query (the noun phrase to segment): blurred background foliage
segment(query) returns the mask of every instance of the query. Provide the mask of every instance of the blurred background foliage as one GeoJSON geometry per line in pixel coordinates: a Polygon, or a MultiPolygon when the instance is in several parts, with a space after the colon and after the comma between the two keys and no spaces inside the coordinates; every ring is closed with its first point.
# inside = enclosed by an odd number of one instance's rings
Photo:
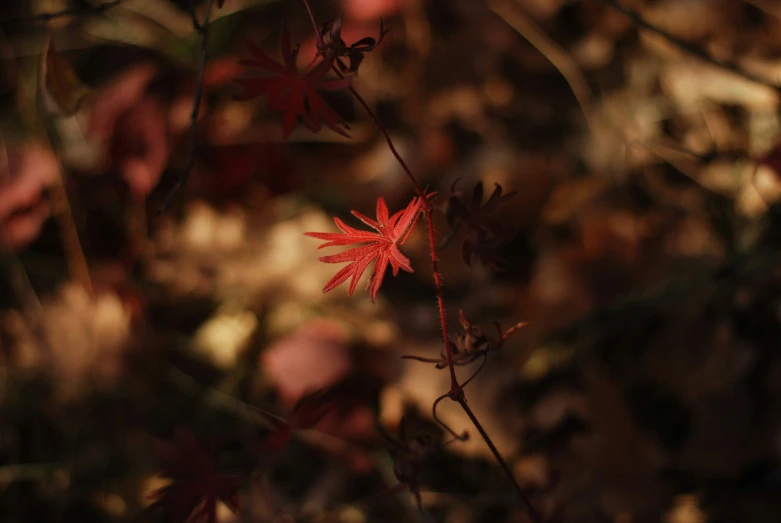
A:
{"type": "MultiPolygon", "coordinates": [[[[0,513],[6,522],[169,521],[140,511],[163,481],[152,441],[169,439],[183,426],[201,441],[220,441],[224,468],[253,474],[241,494],[242,513],[219,509],[219,521],[528,521],[522,506],[479,438],[447,446],[430,458],[421,480],[423,515],[409,495],[382,495],[394,482],[391,457],[375,426],[394,432],[403,416],[432,432],[431,402],[449,388],[447,372],[399,357],[405,353],[437,358],[441,345],[424,228],[419,226],[404,247],[416,271],[387,279],[374,307],[364,291],[348,298],[345,286],[321,293],[335,266],[317,262],[317,242],[302,233],[333,230],[332,216],[348,219],[353,208],[371,216],[380,195],[394,212],[406,205],[415,193],[366,114],[344,92],[324,95],[350,126],[350,140],[326,129],[316,136],[301,125],[284,141],[278,116],[261,99],[241,100],[235,79],[245,76],[246,38],[276,58],[282,22],[287,20],[305,66],[316,49],[304,3],[296,0],[228,0],[212,13],[193,167],[188,183],[162,214],[159,205],[185,169],[200,43],[186,0],[29,0],[0,5],[0,513]],[[253,447],[269,429],[250,404],[285,416],[306,393],[321,388],[335,389],[338,407],[276,455],[253,447]]],[[[469,402],[549,522],[771,522],[781,518],[781,360],[780,183],[781,5],[769,0],[312,0],[319,23],[343,12],[346,43],[378,34],[381,16],[390,33],[366,59],[353,84],[383,120],[401,153],[424,185],[439,192],[437,230],[447,237],[446,203],[454,183],[468,195],[477,182],[518,193],[495,214],[515,231],[502,246],[500,272],[461,258],[462,230],[441,252],[446,298],[454,331],[459,308],[475,324],[531,322],[496,353],[470,387],[469,402]]],[[[441,417],[458,431],[469,426],[468,418],[445,402],[441,417]]]]}

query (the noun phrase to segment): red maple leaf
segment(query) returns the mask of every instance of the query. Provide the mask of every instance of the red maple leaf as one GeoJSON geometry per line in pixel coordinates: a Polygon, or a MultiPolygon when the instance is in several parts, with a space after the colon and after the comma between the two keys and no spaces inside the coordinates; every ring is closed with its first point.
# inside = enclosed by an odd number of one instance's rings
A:
{"type": "Polygon", "coordinates": [[[175,443],[156,442],[157,452],[165,463],[162,475],[171,479],[171,484],[156,491],[151,497],[155,500],[148,510],[165,509],[174,523],[197,522],[216,523],[217,500],[224,502],[233,511],[238,510],[237,491],[243,481],[237,476],[222,476],[218,470],[216,446],[212,446],[209,452],[205,452],[191,433],[183,429],[177,429],[175,443]]]}
{"type": "Polygon", "coordinates": [[[253,58],[240,61],[241,64],[259,68],[271,74],[271,76],[260,78],[245,78],[237,80],[245,87],[244,96],[249,98],[263,95],[267,97],[269,107],[283,112],[282,125],[284,138],[289,137],[299,116],[305,126],[313,132],[319,132],[322,121],[331,129],[342,136],[349,137],[345,130],[338,126],[342,120],[339,114],[327,104],[318,91],[336,91],[348,88],[350,84],[350,78],[328,79],[324,78],[333,64],[333,58],[327,59],[321,58],[302,75],[296,67],[296,58],[300,48],[292,49],[290,33],[287,24],[284,24],[281,37],[281,50],[284,64],[280,64],[270,58],[251,42],[245,42],[253,58]]]}
{"type": "Polygon", "coordinates": [[[372,260],[376,261],[368,284],[371,299],[374,303],[389,262],[393,270],[393,275],[397,276],[400,269],[414,273],[408,258],[401,253],[398,247],[406,241],[415,225],[423,203],[419,197],[414,198],[406,208],[390,216],[384,199],[380,197],[377,202],[376,211],[377,217],[376,221],[356,211],[352,211],[353,215],[377,232],[354,229],[338,218],[334,218],[336,225],[344,233],[304,233],[308,236],[328,241],[317,248],[355,244],[361,245],[334,255],[319,257],[319,261],[333,263],[352,262],[339,271],[323,288],[323,292],[328,292],[351,277],[348,294],[352,295],[359,279],[372,260]]]}

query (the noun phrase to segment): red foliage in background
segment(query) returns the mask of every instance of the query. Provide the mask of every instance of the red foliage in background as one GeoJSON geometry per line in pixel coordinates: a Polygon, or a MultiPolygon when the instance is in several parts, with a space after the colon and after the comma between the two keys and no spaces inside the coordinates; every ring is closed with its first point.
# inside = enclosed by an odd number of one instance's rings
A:
{"type": "Polygon", "coordinates": [[[221,501],[234,511],[238,510],[237,491],[244,479],[238,476],[225,476],[220,474],[218,468],[217,452],[215,444],[207,453],[203,450],[196,439],[189,431],[179,428],[176,432],[174,443],[156,441],[157,453],[165,464],[162,475],[171,479],[171,484],[156,491],[151,497],[155,500],[148,510],[164,510],[175,523],[200,522],[217,523],[217,502],[221,501]]]}
{"type": "Polygon", "coordinates": [[[241,64],[258,68],[273,75],[262,78],[245,78],[237,80],[245,87],[244,97],[249,98],[260,96],[266,96],[270,108],[283,112],[282,122],[283,134],[286,139],[291,134],[299,117],[306,127],[313,132],[319,132],[322,121],[333,131],[345,137],[350,137],[338,124],[343,120],[327,103],[317,91],[338,91],[350,87],[350,78],[326,79],[325,75],[331,70],[332,60],[315,61],[302,75],[297,69],[296,62],[299,48],[292,49],[289,29],[286,23],[283,27],[280,45],[284,64],[280,64],[270,58],[251,42],[245,42],[253,58],[240,61],[241,64]]]}
{"type": "Polygon", "coordinates": [[[7,251],[13,252],[23,248],[37,237],[44,223],[50,215],[50,206],[46,197],[46,191],[56,182],[60,168],[56,158],[50,150],[36,143],[20,145],[11,145],[7,148],[0,145],[0,253],[7,251]]]}

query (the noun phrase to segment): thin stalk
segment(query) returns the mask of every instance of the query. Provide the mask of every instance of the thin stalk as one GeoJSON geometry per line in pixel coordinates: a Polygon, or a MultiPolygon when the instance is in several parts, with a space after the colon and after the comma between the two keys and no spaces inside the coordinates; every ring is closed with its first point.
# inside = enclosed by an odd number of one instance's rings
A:
{"type": "Polygon", "coordinates": [[[207,59],[207,49],[209,29],[208,27],[214,0],[207,0],[203,23],[199,22],[194,12],[191,13],[194,29],[201,34],[200,57],[196,80],[195,91],[191,114],[191,121],[188,140],[188,145],[187,162],[184,171],[180,176],[173,188],[169,191],[162,204],[160,210],[162,212],[167,209],[170,204],[172,198],[187,182],[194,163],[196,140],[196,125],[200,112],[200,108],[203,91],[203,82],[207,59]]]}
{"type": "Polygon", "coordinates": [[[320,49],[323,43],[319,28],[308,0],[303,0],[308,13],[310,20],[315,31],[316,38],[317,44],[318,49],[320,49]]]}
{"type": "Polygon", "coordinates": [[[511,470],[474,414],[467,403],[465,397],[462,396],[456,399],[464,411],[469,417],[472,423],[478,431],[508,478],[514,486],[517,492],[527,509],[532,520],[536,523],[542,523],[542,519],[530,501],[524,490],[517,481],[511,470]]]}
{"type": "MultiPolygon", "coordinates": [[[[534,523],[542,523],[542,520],[499,452],[491,439],[467,404],[463,388],[459,383],[456,376],[453,360],[453,355],[446,324],[446,312],[441,279],[436,248],[436,239],[433,221],[433,210],[425,191],[398,152],[387,129],[360,94],[351,85],[349,90],[352,95],[364,109],[373,121],[378,130],[383,136],[392,154],[402,168],[413,185],[421,200],[428,228],[429,248],[432,261],[432,268],[443,340],[445,344],[447,361],[451,379],[451,389],[448,394],[438,399],[437,403],[446,396],[459,404],[469,417],[472,423],[488,446],[495,458],[510,480],[527,509],[534,523]]],[[[309,13],[312,24],[317,37],[317,42],[321,43],[322,39],[308,0],[303,0],[309,13]]],[[[341,79],[345,76],[334,66],[333,70],[341,79]]],[[[457,439],[465,438],[450,430],[451,434],[457,439]]]]}
{"type": "Polygon", "coordinates": [[[94,289],[89,268],[75,221],[65,181],[62,166],[60,166],[58,177],[52,188],[53,202],[53,214],[58,226],[67,263],[70,274],[84,287],[90,297],[94,297],[94,289]]]}
{"type": "MultiPolygon", "coordinates": [[[[432,272],[434,281],[443,340],[445,344],[447,361],[451,379],[451,394],[458,395],[462,392],[456,376],[453,361],[453,356],[446,324],[446,312],[443,294],[443,290],[436,248],[436,239],[433,221],[433,207],[420,184],[400,155],[394,145],[389,133],[377,116],[360,94],[351,86],[349,91],[371,118],[379,131],[384,137],[391,152],[410,180],[421,199],[428,229],[429,248],[432,262],[432,272]]],[[[333,70],[342,77],[344,76],[335,68],[333,70]]]]}
{"type": "MultiPolygon", "coordinates": [[[[496,448],[493,442],[467,404],[462,385],[458,383],[455,373],[452,352],[445,322],[445,308],[436,252],[436,242],[431,214],[433,210],[420,185],[393,145],[392,139],[382,123],[365,101],[354,88],[350,86],[350,92],[371,117],[379,131],[384,137],[392,153],[412,182],[424,202],[424,210],[429,231],[429,245],[432,258],[432,265],[441,324],[446,347],[446,354],[451,377],[451,390],[447,395],[452,400],[458,402],[482,437],[494,456],[497,462],[510,480],[535,523],[541,523],[542,520],[526,494],[515,478],[509,467],[496,448]]],[[[508,335],[516,330],[520,324],[510,329],[508,335]]],[[[460,437],[450,430],[456,438],[460,437]]],[[[471,381],[474,375],[466,381],[471,381]]]]}
{"type": "MultiPolygon", "coordinates": [[[[52,214],[57,224],[68,268],[70,275],[84,287],[90,297],[94,297],[94,289],[87,260],[83,248],[74,216],[70,198],[65,178],[66,174],[59,156],[57,154],[57,177],[51,188],[52,194],[52,214]]],[[[44,115],[39,120],[47,137],[52,150],[58,153],[62,148],[62,142],[50,112],[46,110],[44,105],[39,105],[40,114],[44,115]]],[[[40,69],[39,75],[43,74],[43,69],[40,69]]],[[[41,104],[40,92],[38,103],[41,104]]]]}
{"type": "MultiPolygon", "coordinates": [[[[451,378],[451,390],[446,396],[459,403],[493,454],[497,462],[510,480],[529,513],[533,523],[542,523],[542,520],[523,489],[518,483],[509,467],[496,448],[493,442],[467,404],[462,385],[459,384],[455,372],[452,351],[450,344],[445,321],[445,308],[436,252],[436,242],[432,218],[431,214],[433,210],[419,183],[398,153],[386,128],[364,100],[354,88],[350,86],[350,92],[359,103],[367,112],[386,141],[392,153],[415,187],[423,202],[429,234],[429,244],[432,260],[432,267],[436,290],[443,336],[446,348],[446,355],[451,378]]],[[[448,427],[449,431],[457,438],[461,438],[448,427]]],[[[520,325],[510,329],[510,333],[517,329],[520,325]]],[[[474,375],[466,381],[471,381],[474,375]]],[[[337,73],[341,75],[338,70],[334,69],[337,73]]]]}
{"type": "Polygon", "coordinates": [[[432,413],[434,420],[457,440],[464,441],[468,439],[468,432],[464,431],[461,435],[457,434],[452,428],[438,417],[437,412],[437,406],[443,399],[451,397],[449,392],[435,399],[432,408],[432,413]]]}
{"type": "MultiPolygon", "coordinates": [[[[451,381],[451,395],[462,395],[461,387],[458,382],[453,363],[453,357],[446,322],[446,310],[444,301],[442,285],[436,248],[436,239],[433,220],[433,209],[425,191],[398,152],[389,133],[379,118],[359,93],[350,85],[349,90],[352,95],[364,109],[373,121],[375,125],[384,138],[392,154],[402,168],[413,185],[421,200],[428,230],[429,247],[432,263],[432,271],[437,299],[438,309],[442,335],[446,350],[446,354],[451,381]]],[[[309,0],[303,0],[310,17],[311,21],[319,47],[322,42],[322,37],[311,8],[309,0]]],[[[335,67],[331,68],[340,78],[344,78],[343,74],[335,67]]]]}

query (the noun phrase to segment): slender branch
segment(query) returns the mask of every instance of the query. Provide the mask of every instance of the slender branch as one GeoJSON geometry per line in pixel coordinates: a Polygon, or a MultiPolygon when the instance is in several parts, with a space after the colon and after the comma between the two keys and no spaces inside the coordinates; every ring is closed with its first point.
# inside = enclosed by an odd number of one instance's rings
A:
{"type": "MultiPolygon", "coordinates": [[[[428,231],[429,247],[432,263],[432,272],[435,285],[442,335],[446,349],[446,356],[451,379],[451,393],[458,394],[461,388],[455,374],[452,351],[447,330],[445,308],[441,278],[439,270],[436,248],[436,239],[433,221],[433,208],[424,190],[396,149],[388,132],[378,117],[359,93],[351,85],[350,92],[371,118],[379,131],[384,137],[391,152],[410,180],[421,199],[426,219],[428,231]]],[[[335,67],[334,70],[339,76],[344,77],[335,67]]]]}
{"type": "Polygon", "coordinates": [[[492,10],[531,44],[558,70],[570,87],[583,113],[589,127],[593,130],[594,126],[593,119],[592,92],[584,75],[577,63],[562,47],[546,34],[522,8],[518,3],[507,0],[491,0],[488,7],[492,10]]]}
{"type": "MultiPolygon", "coordinates": [[[[441,278],[438,265],[436,239],[433,221],[433,208],[425,191],[398,152],[387,129],[367,103],[354,87],[350,86],[349,90],[352,95],[364,109],[370,117],[379,131],[383,136],[392,154],[402,168],[413,185],[421,200],[428,228],[429,247],[432,263],[432,271],[434,280],[443,339],[445,345],[447,362],[451,379],[451,388],[449,392],[436,400],[432,408],[434,418],[443,426],[457,439],[466,439],[469,433],[458,435],[445,424],[440,421],[436,415],[436,405],[446,397],[458,402],[493,453],[495,458],[509,478],[526,506],[531,518],[534,523],[542,523],[541,519],[490,438],[467,404],[462,385],[457,380],[453,359],[453,353],[448,334],[441,278]]],[[[303,0],[308,10],[318,43],[322,43],[322,39],[308,0],[303,0]]],[[[345,76],[334,66],[332,70],[341,78],[345,76]]],[[[466,383],[472,380],[473,374],[466,383]]]]}
{"type": "Polygon", "coordinates": [[[84,287],[90,297],[94,297],[94,289],[88,265],[79,234],[74,218],[67,189],[64,178],[64,172],[60,164],[58,178],[52,188],[53,208],[53,215],[58,226],[66,259],[70,274],[84,287]]]}
{"type": "Polygon", "coordinates": [[[652,24],[646,20],[638,13],[621,5],[617,0],[602,0],[605,4],[628,17],[635,24],[663,38],[677,47],[690,54],[710,64],[731,72],[751,81],[771,88],[781,93],[781,86],[773,82],[768,79],[754,74],[741,68],[736,63],[721,60],[712,56],[699,47],[679,38],[652,24]]]}
{"type": "Polygon", "coordinates": [[[101,4],[93,6],[86,5],[78,5],[69,7],[59,11],[41,13],[30,16],[15,16],[3,19],[2,22],[19,22],[24,23],[47,22],[59,18],[84,14],[101,14],[127,1],[128,0],[110,0],[101,4]]]}
{"type": "Polygon", "coordinates": [[[203,82],[207,59],[207,49],[209,29],[208,27],[214,0],[206,0],[206,7],[203,23],[199,22],[194,11],[191,11],[193,26],[197,32],[201,34],[200,59],[196,79],[195,91],[191,114],[191,119],[188,142],[187,162],[183,171],[173,187],[166,196],[158,212],[162,212],[168,208],[173,197],[187,182],[194,164],[195,152],[197,133],[197,122],[199,115],[201,102],[203,91],[203,82]]]}
{"type": "MultiPolygon", "coordinates": [[[[425,191],[398,152],[389,133],[379,118],[355,88],[350,85],[349,90],[352,95],[364,109],[370,117],[379,131],[384,137],[391,152],[412,183],[421,200],[427,224],[428,231],[429,247],[432,263],[432,272],[435,286],[442,336],[445,346],[451,381],[451,394],[458,395],[462,392],[454,370],[452,349],[450,344],[446,321],[446,313],[441,278],[439,270],[433,219],[433,208],[425,191]]],[[[303,0],[309,13],[310,17],[318,42],[322,42],[322,36],[315,20],[308,0],[303,0]]],[[[332,69],[341,79],[345,77],[334,65],[332,69]]]]}
{"type": "Polygon", "coordinates": [[[481,372],[487,361],[487,355],[484,351],[481,355],[482,359],[480,364],[475,372],[466,380],[461,384],[461,387],[464,388],[481,372]]]}
{"type": "MultiPolygon", "coordinates": [[[[396,150],[388,132],[377,116],[354,88],[350,86],[350,91],[357,101],[363,106],[385,139],[392,153],[407,174],[424,203],[424,209],[429,231],[429,245],[432,259],[433,275],[436,287],[437,299],[451,380],[451,390],[436,401],[433,408],[435,419],[449,431],[454,437],[461,439],[455,432],[437,418],[435,409],[438,402],[447,397],[459,403],[492,452],[495,458],[513,484],[534,523],[542,523],[542,520],[492,441],[468,406],[463,391],[463,386],[459,384],[456,377],[451,346],[449,340],[445,319],[445,310],[441,280],[438,269],[438,262],[436,254],[436,242],[431,213],[433,209],[418,182],[396,150]]],[[[520,325],[510,329],[510,333],[517,329],[520,325]]],[[[473,375],[467,382],[471,381],[473,375]]]]}
{"type": "Polygon", "coordinates": [[[322,47],[323,43],[322,36],[320,32],[319,28],[314,16],[313,11],[309,2],[309,0],[303,0],[315,32],[318,50],[322,47]]]}
{"type": "Polygon", "coordinates": [[[532,520],[536,523],[542,523],[541,517],[530,501],[526,493],[517,481],[511,470],[474,414],[467,403],[465,397],[462,396],[456,399],[486,443],[497,461],[515,488],[517,492],[527,509],[532,520]]]}
{"type": "Polygon", "coordinates": [[[192,25],[194,30],[200,34],[202,34],[204,30],[204,26],[199,22],[197,15],[196,8],[196,4],[188,2],[187,7],[187,11],[191,19],[192,25]]]}
{"type": "MultiPolygon", "coordinates": [[[[90,297],[94,297],[94,289],[88,264],[74,217],[66,180],[66,174],[59,153],[62,149],[63,145],[50,111],[46,109],[43,103],[42,91],[39,89],[37,101],[40,111],[39,121],[47,138],[51,149],[55,152],[57,167],[57,177],[51,188],[52,196],[52,215],[58,226],[63,249],[70,275],[84,287],[90,297]]],[[[42,66],[39,70],[39,85],[43,80],[45,71],[42,66]]]]}

